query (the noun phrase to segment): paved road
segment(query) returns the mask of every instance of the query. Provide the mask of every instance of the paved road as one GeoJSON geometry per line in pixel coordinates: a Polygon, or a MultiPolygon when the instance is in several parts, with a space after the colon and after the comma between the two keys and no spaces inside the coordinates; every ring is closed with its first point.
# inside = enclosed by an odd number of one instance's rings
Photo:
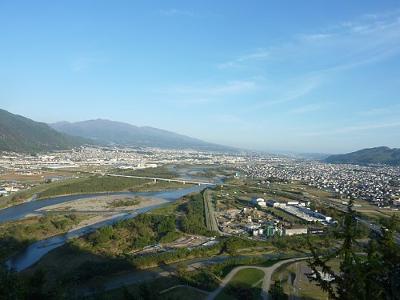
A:
{"type": "MultiPolygon", "coordinates": [[[[125,286],[127,286],[162,277],[170,276],[175,274],[177,265],[181,263],[162,266],[140,271],[136,270],[132,272],[114,276],[108,279],[104,286],[103,285],[104,290],[111,290],[125,286]]],[[[203,292],[208,295],[206,299],[211,300],[215,298],[235,275],[242,269],[253,268],[261,270],[265,273],[262,284],[262,296],[264,300],[268,300],[268,292],[270,288],[272,274],[282,265],[306,259],[308,258],[293,258],[280,261],[269,267],[261,267],[249,265],[247,266],[240,266],[233,269],[223,280],[218,288],[210,293],[204,290],[203,292]]],[[[195,269],[209,264],[221,262],[231,257],[227,256],[220,256],[221,257],[191,259],[193,260],[184,261],[190,268],[195,269]]],[[[79,291],[84,295],[90,295],[97,292],[93,290],[87,288],[83,288],[79,291]]]]}
{"type": "Polygon", "coordinates": [[[285,264],[291,263],[297,261],[308,259],[307,257],[305,258],[294,258],[281,261],[269,267],[247,266],[240,266],[235,268],[224,278],[222,282],[218,288],[208,295],[207,300],[213,300],[225,287],[234,276],[241,270],[251,268],[257,269],[263,271],[265,274],[262,285],[262,298],[265,300],[269,299],[269,291],[271,283],[271,278],[273,273],[280,267],[285,264]]]}

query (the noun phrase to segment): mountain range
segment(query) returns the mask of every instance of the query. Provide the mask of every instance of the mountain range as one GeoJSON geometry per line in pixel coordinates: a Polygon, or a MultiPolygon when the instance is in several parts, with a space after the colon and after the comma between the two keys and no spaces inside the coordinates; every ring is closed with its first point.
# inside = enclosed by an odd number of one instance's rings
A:
{"type": "Polygon", "coordinates": [[[81,145],[89,142],[85,139],[80,137],[74,137],[58,132],[51,128],[48,124],[34,121],[19,115],[16,115],[4,110],[0,109],[0,150],[3,151],[26,152],[32,152],[67,149],[81,145]]]}
{"type": "Polygon", "coordinates": [[[72,122],[61,122],[50,124],[52,128],[60,132],[73,136],[77,136],[89,139],[101,144],[129,146],[144,147],[177,148],[181,149],[186,148],[190,148],[199,150],[220,151],[227,151],[229,147],[214,144],[190,137],[165,130],[146,126],[140,127],[125,123],[101,119],[92,120],[70,123],[72,122]]]}
{"type": "MultiPolygon", "coordinates": [[[[101,119],[91,120],[73,123],[69,122],[61,122],[50,124],[34,121],[28,118],[0,109],[0,151],[33,152],[69,149],[86,144],[95,145],[115,145],[135,147],[155,147],[171,149],[191,149],[209,151],[230,152],[239,150],[234,148],[210,143],[197,139],[169,131],[146,126],[140,127],[125,123],[101,119]]],[[[374,147],[345,154],[331,155],[323,160],[328,163],[365,164],[375,164],[400,165],[400,149],[385,147],[374,147]]],[[[319,155],[317,159],[323,159],[323,155],[319,155]]],[[[312,159],[316,159],[313,154],[312,159]]]]}
{"type": "Polygon", "coordinates": [[[392,148],[381,146],[383,147],[368,148],[345,154],[333,155],[330,156],[325,159],[325,162],[331,163],[352,164],[366,165],[369,164],[383,164],[396,166],[400,165],[400,148],[392,148]]]}
{"type": "Polygon", "coordinates": [[[236,151],[233,148],[210,143],[183,135],[168,131],[151,127],[140,127],[129,124],[107,120],[99,119],[72,123],[68,122],[61,122],[49,124],[34,121],[25,117],[13,114],[7,111],[0,109],[0,151],[31,152],[54,150],[68,149],[85,144],[102,145],[116,145],[136,147],[154,147],[176,149],[191,149],[211,151],[236,151]]]}

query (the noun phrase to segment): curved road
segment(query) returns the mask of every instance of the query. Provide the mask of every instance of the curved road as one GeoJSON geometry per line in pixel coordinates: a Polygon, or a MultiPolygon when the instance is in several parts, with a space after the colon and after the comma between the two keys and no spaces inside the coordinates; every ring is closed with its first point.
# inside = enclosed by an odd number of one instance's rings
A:
{"type": "Polygon", "coordinates": [[[247,266],[240,266],[233,269],[223,280],[218,288],[208,295],[207,300],[213,300],[225,287],[234,276],[241,270],[251,268],[257,269],[263,271],[265,274],[262,285],[262,297],[264,300],[269,299],[269,291],[271,283],[271,278],[273,273],[280,267],[285,264],[286,264],[302,260],[309,259],[309,257],[304,257],[300,258],[294,258],[280,261],[273,265],[269,267],[247,266]]]}
{"type": "MultiPolygon", "coordinates": [[[[104,290],[108,291],[138,283],[162,277],[166,277],[175,274],[176,270],[176,267],[179,263],[156,267],[145,270],[132,272],[111,277],[104,285],[104,290]]],[[[205,299],[212,300],[225,288],[228,283],[240,270],[250,268],[258,269],[263,271],[265,275],[262,284],[262,299],[269,299],[268,294],[270,287],[272,274],[282,265],[302,260],[309,259],[309,257],[303,257],[301,258],[293,258],[280,261],[269,267],[262,267],[250,265],[236,267],[222,280],[219,287],[212,292],[204,291],[203,292],[208,295],[205,299]]],[[[204,258],[199,258],[186,261],[186,263],[190,262],[190,266],[195,269],[211,262],[218,262],[230,258],[227,256],[220,256],[222,257],[204,258]]],[[[81,294],[86,295],[90,295],[97,292],[83,287],[80,290],[81,294]]]]}

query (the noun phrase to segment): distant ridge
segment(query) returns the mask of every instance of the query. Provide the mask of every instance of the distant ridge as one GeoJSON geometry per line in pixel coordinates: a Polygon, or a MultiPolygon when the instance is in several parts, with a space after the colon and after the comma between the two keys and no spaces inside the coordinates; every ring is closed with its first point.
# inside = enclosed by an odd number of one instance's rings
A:
{"type": "Polygon", "coordinates": [[[86,139],[69,136],[65,134],[56,131],[44,123],[36,122],[28,118],[19,115],[13,114],[5,110],[0,109],[0,151],[27,152],[34,152],[69,149],[89,142],[86,139]]]}
{"type": "Polygon", "coordinates": [[[381,146],[383,147],[379,147],[364,149],[346,154],[336,155],[332,155],[325,159],[326,162],[331,163],[356,164],[362,165],[371,164],[384,164],[389,165],[396,166],[400,165],[400,149],[396,148],[391,148],[381,146]]]}
{"type": "Polygon", "coordinates": [[[234,151],[234,148],[219,145],[205,142],[201,140],[172,132],[147,126],[141,127],[136,126],[126,123],[102,119],[96,119],[72,123],[70,122],[61,122],[50,124],[51,127],[60,132],[75,136],[91,139],[101,144],[144,147],[153,147],[177,149],[191,148],[191,149],[211,151],[234,151]]]}

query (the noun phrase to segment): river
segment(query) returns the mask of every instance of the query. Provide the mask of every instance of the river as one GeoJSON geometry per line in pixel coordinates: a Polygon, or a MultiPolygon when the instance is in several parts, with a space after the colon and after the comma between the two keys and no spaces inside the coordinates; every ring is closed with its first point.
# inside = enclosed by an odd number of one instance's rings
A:
{"type": "MultiPolygon", "coordinates": [[[[146,212],[159,207],[166,203],[175,201],[182,197],[191,193],[203,190],[206,186],[192,186],[188,188],[155,192],[114,192],[108,193],[108,195],[135,196],[149,197],[163,199],[164,203],[145,207],[129,212],[118,214],[107,220],[86,226],[69,232],[36,242],[27,247],[24,251],[13,257],[6,262],[7,266],[17,271],[21,271],[31,266],[41,259],[46,254],[52,250],[61,246],[66,243],[69,239],[81,236],[94,231],[102,226],[111,225],[118,221],[135,217],[139,214],[146,212]]],[[[92,193],[94,194],[73,195],[56,197],[28,202],[1,210],[0,211],[0,223],[23,218],[27,215],[38,213],[38,209],[52,205],[82,199],[91,198],[105,194],[103,193],[92,193]]]]}

